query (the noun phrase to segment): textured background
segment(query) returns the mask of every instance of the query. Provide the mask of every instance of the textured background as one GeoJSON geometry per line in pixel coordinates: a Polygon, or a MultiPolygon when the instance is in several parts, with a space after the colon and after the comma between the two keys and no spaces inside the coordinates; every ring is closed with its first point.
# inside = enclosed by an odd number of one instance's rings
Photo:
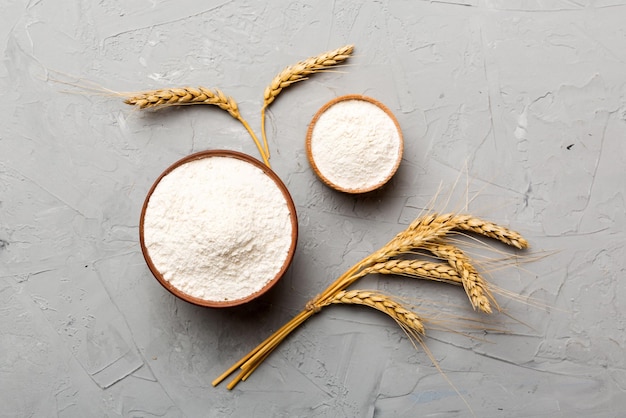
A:
{"type": "MultiPolygon", "coordinates": [[[[0,392],[1,416],[133,416],[319,416],[330,417],[467,416],[471,411],[421,348],[415,349],[396,325],[383,314],[358,307],[330,307],[298,330],[245,382],[230,392],[209,382],[288,319],[338,275],[404,228],[442,187],[435,208],[460,209],[470,198],[469,212],[519,229],[534,247],[519,266],[491,270],[490,282],[523,296],[524,302],[497,297],[509,316],[496,314],[487,325],[507,332],[459,334],[454,324],[449,331],[429,330],[426,343],[445,374],[478,416],[619,416],[626,406],[625,166],[626,162],[626,0],[276,1],[271,2],[178,0],[6,1],[0,3],[0,92],[0,392]],[[238,101],[243,114],[258,133],[263,89],[283,66],[347,43],[356,44],[355,57],[339,72],[318,75],[283,92],[271,108],[269,131],[273,167],[292,192],[299,214],[300,238],[293,266],[278,286],[256,303],[229,310],[204,309],[176,300],[152,278],[138,246],[138,217],[145,194],[163,169],[185,155],[205,149],[228,148],[259,156],[246,131],[224,111],[198,106],[153,113],[136,112],[112,94],[91,93],[57,81],[122,91],[190,85],[219,87],[238,101]],[[305,128],[316,110],[333,97],[357,93],[380,99],[396,114],[407,146],[400,170],[386,189],[360,198],[332,192],[314,177],[304,155],[305,128]]],[[[377,276],[361,284],[415,300],[426,317],[442,312],[475,319],[460,288],[377,276]]]]}

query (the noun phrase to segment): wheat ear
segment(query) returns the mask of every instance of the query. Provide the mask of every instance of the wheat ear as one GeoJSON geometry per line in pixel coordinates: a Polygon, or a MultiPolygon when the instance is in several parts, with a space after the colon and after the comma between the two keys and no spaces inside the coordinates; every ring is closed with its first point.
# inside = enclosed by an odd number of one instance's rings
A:
{"type": "Polygon", "coordinates": [[[479,274],[472,264],[469,258],[459,249],[451,245],[442,243],[435,242],[426,244],[425,248],[437,257],[448,262],[459,274],[464,288],[467,294],[473,308],[481,311],[485,313],[492,313],[491,302],[492,300],[495,304],[495,300],[488,288],[487,283],[479,274]]]}
{"type": "Polygon", "coordinates": [[[267,155],[256,135],[252,130],[247,122],[241,115],[236,101],[231,97],[226,95],[219,89],[210,89],[203,87],[194,88],[190,87],[176,88],[164,89],[135,93],[130,93],[126,95],[125,103],[131,105],[135,106],[140,109],[158,109],[171,106],[192,105],[214,105],[226,111],[243,125],[252,138],[260,153],[264,163],[270,168],[269,155],[267,155]]]}
{"type": "Polygon", "coordinates": [[[520,249],[528,248],[528,243],[520,234],[505,227],[468,215],[449,213],[443,214],[431,213],[417,218],[404,230],[399,233],[375,254],[376,262],[383,262],[401,254],[409,253],[421,247],[424,243],[445,237],[451,230],[459,230],[476,233],[502,242],[520,249]]]}
{"type": "Polygon", "coordinates": [[[529,246],[529,242],[525,239],[517,232],[491,222],[480,219],[470,215],[459,215],[455,217],[456,230],[458,229],[478,234],[498,240],[508,245],[521,249],[527,249],[529,246]]]}
{"type": "Polygon", "coordinates": [[[297,63],[286,67],[277,75],[273,79],[264,92],[264,103],[261,112],[261,132],[266,154],[269,158],[270,154],[266,135],[265,124],[265,115],[267,107],[272,103],[283,89],[294,83],[305,79],[312,74],[325,71],[334,66],[348,59],[354,49],[354,45],[347,45],[340,48],[320,54],[316,56],[308,58],[297,63]]]}
{"type": "Polygon", "coordinates": [[[403,260],[393,259],[385,262],[377,263],[361,271],[362,275],[373,274],[395,275],[434,280],[452,284],[461,285],[462,281],[460,276],[456,269],[448,264],[419,260],[403,260]]]}
{"type": "Polygon", "coordinates": [[[229,112],[235,119],[240,116],[237,104],[232,97],[226,96],[223,92],[218,89],[213,90],[203,87],[194,88],[190,87],[161,89],[136,93],[129,93],[124,103],[135,106],[141,109],[152,108],[154,109],[169,106],[179,105],[206,104],[215,105],[229,112]]]}
{"type": "Polygon", "coordinates": [[[407,309],[386,295],[377,292],[365,290],[350,290],[348,291],[339,291],[333,298],[326,301],[324,306],[331,304],[354,304],[368,306],[387,314],[392,318],[404,329],[414,335],[419,334],[424,336],[425,332],[421,318],[411,310],[407,309]]]}

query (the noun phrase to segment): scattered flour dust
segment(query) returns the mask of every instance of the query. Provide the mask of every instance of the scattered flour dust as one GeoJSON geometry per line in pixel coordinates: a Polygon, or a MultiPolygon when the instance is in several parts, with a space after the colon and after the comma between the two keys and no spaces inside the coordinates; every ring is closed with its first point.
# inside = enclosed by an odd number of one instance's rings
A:
{"type": "Polygon", "coordinates": [[[150,258],[165,280],[186,294],[208,301],[230,301],[242,299],[260,290],[278,274],[286,260],[292,241],[291,217],[285,197],[275,182],[259,168],[240,159],[220,156],[213,156],[184,163],[163,177],[154,190],[149,200],[144,217],[144,241],[150,258]]]}
{"type": "Polygon", "coordinates": [[[318,170],[327,180],[345,190],[371,190],[379,186],[394,173],[400,156],[402,144],[400,133],[393,119],[379,106],[365,100],[351,99],[337,102],[324,111],[317,120],[311,132],[310,143],[311,155],[318,170]]]}

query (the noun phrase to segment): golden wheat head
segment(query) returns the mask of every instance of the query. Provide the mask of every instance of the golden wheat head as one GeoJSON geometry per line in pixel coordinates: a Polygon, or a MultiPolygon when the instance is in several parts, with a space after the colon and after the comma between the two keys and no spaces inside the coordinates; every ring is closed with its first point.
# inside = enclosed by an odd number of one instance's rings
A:
{"type": "Polygon", "coordinates": [[[269,106],[283,89],[294,83],[302,80],[312,74],[324,71],[348,59],[354,50],[354,45],[347,45],[340,48],[320,54],[320,55],[308,58],[293,65],[288,66],[281,71],[271,82],[264,91],[264,107],[269,106]]]}

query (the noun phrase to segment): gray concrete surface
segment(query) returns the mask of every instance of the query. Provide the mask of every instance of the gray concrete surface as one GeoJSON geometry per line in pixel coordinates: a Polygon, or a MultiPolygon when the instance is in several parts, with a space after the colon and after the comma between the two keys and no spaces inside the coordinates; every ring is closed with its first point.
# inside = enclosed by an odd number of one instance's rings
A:
{"type": "Polygon", "coordinates": [[[293,417],[368,417],[471,416],[471,410],[480,417],[621,417],[626,406],[625,168],[626,164],[626,0],[271,1],[85,1],[4,1],[0,5],[0,92],[0,416],[13,417],[293,417]],[[356,44],[355,57],[340,72],[318,75],[283,92],[272,106],[268,124],[273,167],[291,191],[299,212],[300,238],[294,263],[282,282],[259,302],[228,310],[203,309],[177,300],[155,282],[143,260],[138,243],[138,218],[145,193],[164,167],[192,152],[219,147],[259,155],[241,126],[220,109],[191,107],[154,113],[135,112],[117,97],[62,84],[58,80],[122,91],[193,85],[219,87],[239,101],[241,111],[258,133],[263,89],[283,66],[347,43],[356,44]],[[487,264],[489,282],[522,296],[522,301],[496,296],[507,314],[486,319],[472,313],[460,288],[377,276],[359,284],[418,301],[416,310],[434,319],[439,312],[491,321],[483,326],[507,331],[461,335],[456,324],[445,323],[451,330],[429,330],[425,341],[449,382],[420,347],[414,348],[394,323],[380,313],[357,307],[329,307],[292,335],[248,380],[232,391],[210,385],[215,377],[292,316],[338,275],[400,231],[428,204],[442,185],[435,208],[459,209],[470,195],[469,212],[516,228],[528,238],[534,248],[519,265],[500,270],[487,264]],[[406,151],[399,173],[385,189],[361,198],[335,193],[315,179],[304,154],[305,128],[316,110],[333,97],[353,93],[369,95],[386,104],[396,115],[405,135],[406,151]]]}

